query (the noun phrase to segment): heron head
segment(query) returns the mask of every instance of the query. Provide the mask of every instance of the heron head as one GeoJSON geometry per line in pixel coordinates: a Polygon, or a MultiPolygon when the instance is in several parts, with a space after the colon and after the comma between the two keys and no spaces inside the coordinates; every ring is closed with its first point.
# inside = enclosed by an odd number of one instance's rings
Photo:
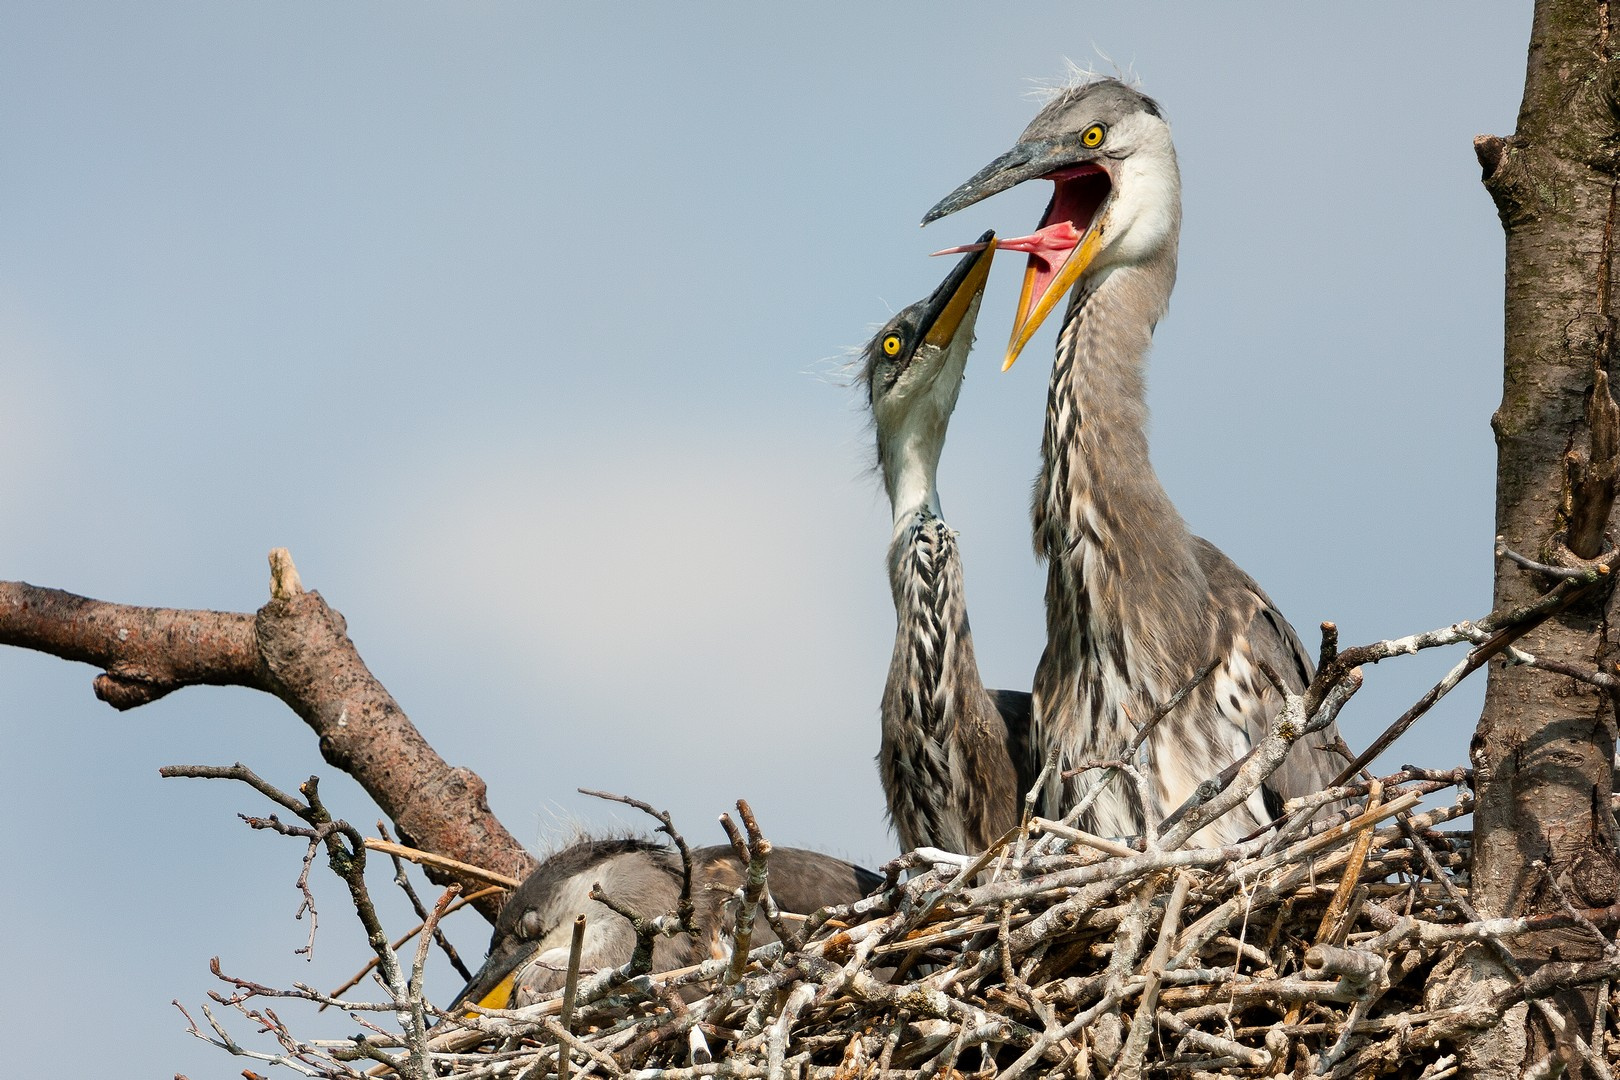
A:
{"type": "Polygon", "coordinates": [[[972,346],[976,318],[996,245],[994,232],[986,232],[972,251],[959,262],[929,296],[901,310],[886,323],[863,349],[862,376],[881,438],[899,431],[922,409],[947,417],[954,407],[966,360],[972,346]]]}
{"type": "Polygon", "coordinates": [[[498,916],[489,953],[484,963],[447,1009],[451,1012],[468,1005],[504,1010],[526,1002],[521,986],[538,960],[551,960],[548,970],[567,965],[575,907],[581,907],[579,891],[574,882],[553,880],[543,865],[511,898],[498,916]]]}
{"type": "Polygon", "coordinates": [[[908,512],[918,503],[933,502],[933,477],[962,382],[965,364],[973,342],[974,327],[996,244],[994,233],[988,231],[930,295],[900,311],[883,326],[863,350],[861,380],[867,389],[877,436],[879,463],[897,515],[908,512]]]}
{"type": "Polygon", "coordinates": [[[1155,101],[1116,80],[1103,79],[1062,91],[1040,111],[1011,150],[1001,155],[933,207],[922,220],[925,224],[1030,179],[1045,179],[1054,183],[1054,193],[1035,234],[999,242],[1001,248],[1028,252],[1029,259],[1004,369],[1010,366],[1044,320],[1077,282],[1119,266],[1142,262],[1174,247],[1179,229],[1180,201],[1179,174],[1168,125],[1155,101]]]}
{"type": "Polygon", "coordinates": [[[581,955],[583,965],[590,967],[627,960],[634,946],[634,935],[625,919],[589,897],[596,882],[617,895],[640,898],[661,885],[668,891],[671,871],[665,849],[638,839],[585,840],[559,851],[541,863],[512,894],[496,919],[487,960],[447,1008],[452,1013],[469,1005],[498,1009],[517,1008],[562,985],[569,961],[575,918],[583,913],[588,919],[581,955]]]}
{"type": "Polygon", "coordinates": [[[512,1006],[516,978],[541,949],[541,943],[546,935],[546,928],[541,925],[543,914],[533,907],[519,907],[510,901],[497,922],[489,953],[484,963],[446,1009],[452,1013],[469,1005],[476,1005],[483,1008],[504,1009],[512,1006]]]}

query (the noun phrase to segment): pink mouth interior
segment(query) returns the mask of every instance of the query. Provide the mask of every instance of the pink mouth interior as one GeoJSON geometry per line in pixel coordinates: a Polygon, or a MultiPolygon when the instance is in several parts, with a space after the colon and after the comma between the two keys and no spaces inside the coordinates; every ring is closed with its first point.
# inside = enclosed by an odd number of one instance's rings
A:
{"type": "Polygon", "coordinates": [[[1054,181],[1054,192],[1039,229],[1031,235],[1000,241],[999,248],[1028,251],[1035,275],[1030,295],[1037,301],[1045,295],[1059,269],[1088,232],[1111,187],[1109,176],[1099,165],[1084,165],[1048,174],[1045,178],[1054,181]]]}
{"type": "MultiPolygon", "coordinates": [[[[1042,178],[1054,182],[1053,196],[1041,220],[1041,227],[1030,235],[998,240],[997,247],[1002,250],[1016,250],[1028,253],[1035,277],[1030,295],[1036,300],[1043,296],[1066,259],[1082,241],[1111,190],[1111,181],[1106,171],[1098,165],[1087,164],[1053,172],[1042,178]]],[[[980,250],[986,245],[970,244],[943,250],[934,254],[941,255],[980,250]]]]}

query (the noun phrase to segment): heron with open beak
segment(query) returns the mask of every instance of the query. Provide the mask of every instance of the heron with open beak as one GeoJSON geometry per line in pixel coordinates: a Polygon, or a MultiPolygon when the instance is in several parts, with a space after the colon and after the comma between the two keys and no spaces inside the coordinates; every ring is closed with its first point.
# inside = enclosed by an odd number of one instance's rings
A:
{"type": "Polygon", "coordinates": [[[1029,694],[986,689],[977,666],[967,614],[957,536],[942,517],[936,474],[950,419],[956,405],[995,246],[989,232],[930,295],[896,314],[863,349],[862,379],[876,428],[878,460],[894,516],[887,564],[896,616],[895,643],[881,707],[880,773],[890,817],[903,848],[936,847],[959,853],[979,853],[1020,821],[1020,798],[1029,785],[1027,741],[1029,694]]]}
{"type": "MultiPolygon", "coordinates": [[[[1049,181],[1054,191],[1036,232],[997,244],[1029,255],[1004,367],[1010,367],[1045,319],[1067,298],[1056,348],[1032,510],[1035,549],[1047,564],[1047,642],[1034,680],[1031,755],[1035,763],[1054,750],[1059,767],[1041,793],[1042,813],[1056,817],[1091,797],[1082,826],[1109,836],[1138,834],[1181,806],[1202,782],[1221,773],[1265,735],[1287,692],[1299,692],[1309,681],[1313,666],[1297,635],[1259,586],[1218,549],[1189,531],[1153,471],[1146,438],[1145,363],[1154,328],[1166,310],[1175,279],[1181,214],[1179,170],[1169,128],[1158,103],[1119,81],[1104,78],[1060,92],[1040,111],[1015,145],[939,202],[924,218],[924,224],[1029,180],[1049,181]],[[1125,777],[1081,765],[1118,758],[1161,707],[1189,685],[1192,690],[1155,725],[1142,747],[1154,805],[1145,806],[1125,777]]],[[[1199,832],[1195,842],[1227,842],[1268,821],[1282,800],[1320,789],[1333,779],[1337,731],[1331,727],[1298,741],[1264,790],[1199,832]]]]}

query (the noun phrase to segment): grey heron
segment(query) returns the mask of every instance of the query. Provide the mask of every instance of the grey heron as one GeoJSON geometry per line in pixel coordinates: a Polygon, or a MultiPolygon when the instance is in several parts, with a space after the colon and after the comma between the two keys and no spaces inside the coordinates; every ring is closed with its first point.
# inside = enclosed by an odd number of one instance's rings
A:
{"type": "Polygon", "coordinates": [[[964,599],[961,561],[955,534],[943,519],[936,480],[939,460],[973,340],[973,331],[994,251],[993,234],[986,233],[982,249],[964,257],[929,296],[897,313],[864,348],[862,372],[876,431],[879,464],[893,513],[893,531],[888,551],[888,570],[896,616],[895,643],[881,707],[880,773],[890,817],[904,849],[931,846],[961,853],[979,853],[1020,820],[1020,797],[1029,784],[1025,772],[1029,695],[985,689],[977,666],[964,599]]]}
{"type": "MultiPolygon", "coordinates": [[[[589,897],[595,883],[616,903],[649,919],[674,911],[681,891],[682,869],[679,853],[660,844],[630,838],[579,841],[544,860],[515,890],[497,917],[487,960],[447,1008],[452,1012],[471,1003],[488,1008],[520,1007],[563,985],[569,958],[574,920],[581,914],[588,918],[581,953],[581,969],[612,967],[628,962],[635,948],[635,933],[629,920],[589,897]]],[[[731,847],[705,847],[692,850],[695,935],[659,936],[653,949],[652,971],[669,970],[727,954],[734,915],[727,905],[747,877],[747,866],[731,847]]],[[[882,883],[880,876],[841,860],[803,849],[775,848],[770,856],[768,886],[780,911],[807,914],[822,907],[855,901],[882,883]]],[[[777,940],[763,918],[756,919],[753,941],[757,944],[777,940]]]]}
{"type": "MultiPolygon", "coordinates": [[[[1186,686],[1197,684],[1154,728],[1144,746],[1155,806],[1144,809],[1132,786],[1117,774],[1096,797],[1084,824],[1105,835],[1132,835],[1173,810],[1262,736],[1283,700],[1273,676],[1295,692],[1306,686],[1314,666],[1293,629],[1257,584],[1218,549],[1190,532],[1152,470],[1147,442],[1144,367],[1154,327],[1166,310],[1176,274],[1181,209],[1179,172],[1169,127],[1155,101],[1118,81],[1105,78],[1062,91],[1040,111],[1011,150],[994,160],[926,213],[924,224],[1030,179],[1050,180],[1055,191],[1035,234],[998,244],[1030,254],[1004,368],[1009,367],[1045,317],[1069,294],[1052,370],[1032,515],[1036,551],[1047,562],[1047,643],[1035,675],[1031,747],[1036,760],[1055,749],[1061,769],[1042,792],[1042,812],[1053,816],[1074,807],[1103,773],[1093,769],[1062,777],[1087,761],[1116,759],[1155,710],[1186,686]]],[[[1323,788],[1337,771],[1326,748],[1336,745],[1338,732],[1331,727],[1297,743],[1265,791],[1200,831],[1200,841],[1228,841],[1267,821],[1277,801],[1323,788]]]]}

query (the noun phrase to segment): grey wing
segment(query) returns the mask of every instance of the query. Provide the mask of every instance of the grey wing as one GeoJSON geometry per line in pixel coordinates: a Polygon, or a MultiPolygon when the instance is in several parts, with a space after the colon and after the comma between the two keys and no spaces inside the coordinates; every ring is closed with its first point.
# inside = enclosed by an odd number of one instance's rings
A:
{"type": "MultiPolygon", "coordinates": [[[[692,849],[693,873],[694,936],[660,937],[654,945],[653,970],[670,970],[726,955],[731,946],[736,916],[735,897],[747,882],[747,866],[728,845],[692,849]]],[[[802,849],[776,847],[770,855],[768,885],[780,911],[807,914],[825,906],[853,902],[883,882],[880,876],[837,858],[802,849]]],[[[664,910],[673,911],[679,890],[680,860],[675,852],[665,849],[669,873],[675,885],[664,910]]],[[[754,921],[753,942],[755,946],[777,940],[761,912],[754,921]]],[[[632,941],[615,963],[629,959],[632,941]]]]}
{"type": "MultiPolygon", "coordinates": [[[[778,847],[773,849],[769,859],[768,887],[780,910],[808,915],[822,907],[850,903],[863,897],[883,883],[882,876],[838,858],[805,849],[778,847]]],[[[696,880],[693,890],[704,889],[713,897],[725,899],[746,883],[747,866],[728,845],[693,850],[696,880]]],[[[756,927],[756,941],[774,940],[772,936],[758,937],[760,931],[769,932],[762,920],[756,927]]]]}
{"type": "Polygon", "coordinates": [[[1020,808],[1024,796],[1033,786],[1036,779],[1036,770],[1031,767],[1032,761],[1029,748],[1032,717],[1032,698],[1029,692],[1004,690],[987,690],[1006,727],[1007,747],[1017,775],[1017,792],[1020,808]]]}
{"type": "MultiPolygon", "coordinates": [[[[1219,598],[1219,607],[1235,621],[1231,629],[1241,649],[1245,645],[1252,659],[1263,663],[1280,678],[1290,692],[1303,692],[1314,674],[1314,664],[1295,630],[1256,581],[1203,538],[1195,538],[1212,593],[1219,598]]],[[[1345,764],[1335,748],[1339,739],[1336,724],[1298,740],[1279,769],[1270,776],[1267,793],[1283,801],[1326,788],[1345,764]]],[[[1261,708],[1243,710],[1250,746],[1262,740],[1282,702],[1279,694],[1261,694],[1261,708]]],[[[1257,686],[1269,686],[1269,680],[1257,671],[1254,676],[1257,686]]]]}
{"type": "Polygon", "coordinates": [[[786,911],[809,914],[822,907],[850,903],[863,897],[883,883],[880,875],[835,857],[803,849],[777,847],[770,857],[769,887],[778,906],[786,911]]]}

